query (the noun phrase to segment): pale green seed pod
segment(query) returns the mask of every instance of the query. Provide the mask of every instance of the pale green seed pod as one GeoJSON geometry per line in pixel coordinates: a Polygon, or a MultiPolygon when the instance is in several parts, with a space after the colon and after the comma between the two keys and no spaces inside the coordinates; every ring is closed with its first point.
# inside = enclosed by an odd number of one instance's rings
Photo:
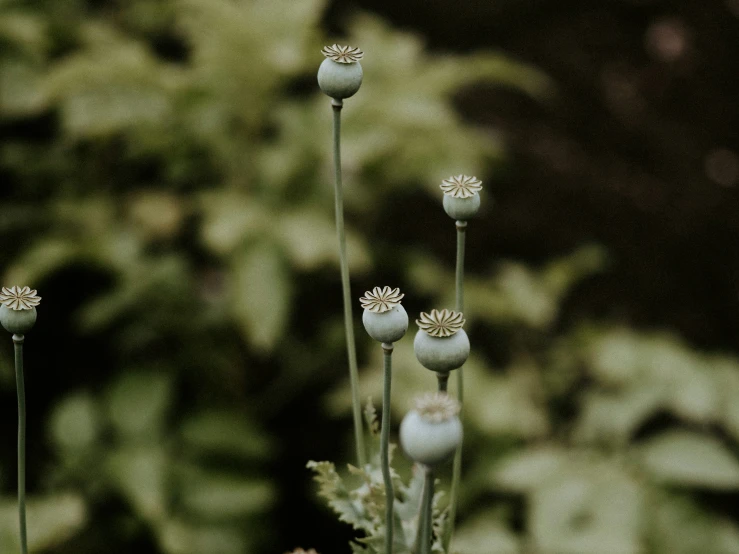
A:
{"type": "Polygon", "coordinates": [[[476,215],[479,209],[481,203],[480,196],[475,192],[473,196],[464,198],[458,198],[447,195],[443,196],[443,206],[446,213],[452,218],[458,221],[467,221],[476,215]]]}
{"type": "Polygon", "coordinates": [[[443,204],[444,209],[449,216],[458,221],[466,221],[475,216],[479,209],[481,201],[479,193],[482,188],[481,181],[476,178],[460,174],[460,175],[450,177],[442,181],[440,188],[444,191],[443,204]]]}
{"type": "Polygon", "coordinates": [[[0,324],[9,332],[15,334],[24,335],[33,328],[37,318],[37,312],[34,306],[30,309],[14,310],[3,305],[0,308],[0,324]]]}
{"type": "Polygon", "coordinates": [[[36,295],[37,291],[33,290],[26,286],[24,287],[12,286],[14,287],[3,287],[0,292],[0,324],[9,332],[15,334],[22,335],[28,332],[34,325],[37,318],[37,314],[35,306],[39,305],[41,298],[36,295]]]}
{"type": "Polygon", "coordinates": [[[407,330],[409,322],[408,316],[402,305],[399,305],[386,312],[382,313],[375,313],[365,309],[362,318],[363,323],[367,332],[374,340],[384,343],[394,343],[401,339],[405,334],[407,330]]]}
{"type": "Polygon", "coordinates": [[[367,332],[371,337],[379,342],[391,344],[401,339],[406,333],[409,321],[408,316],[400,301],[404,295],[400,293],[398,288],[392,289],[387,286],[383,288],[376,287],[370,292],[366,292],[360,301],[364,309],[362,320],[367,332]]]}
{"type": "Polygon", "coordinates": [[[463,428],[458,416],[459,410],[459,404],[452,398],[446,394],[440,393],[431,393],[417,399],[415,408],[407,413],[400,425],[400,443],[406,455],[414,461],[432,467],[437,466],[449,460],[462,440],[463,436],[463,428]]]}
{"type": "Polygon", "coordinates": [[[418,331],[414,339],[414,351],[419,363],[429,370],[441,373],[446,373],[463,366],[470,354],[470,341],[464,330],[460,329],[454,335],[447,337],[434,337],[421,330],[418,331]]]}
{"type": "Polygon", "coordinates": [[[324,93],[330,97],[339,100],[353,96],[359,89],[362,83],[363,71],[359,60],[364,56],[360,49],[347,46],[334,45],[322,48],[322,52],[326,57],[319,68],[317,77],[319,86],[324,93]]]}
{"type": "Polygon", "coordinates": [[[440,311],[434,309],[429,313],[421,313],[420,317],[416,322],[420,328],[414,339],[414,349],[417,359],[426,368],[443,374],[462,366],[468,358],[470,351],[470,341],[462,327],[465,321],[461,313],[444,309],[440,311]]]}

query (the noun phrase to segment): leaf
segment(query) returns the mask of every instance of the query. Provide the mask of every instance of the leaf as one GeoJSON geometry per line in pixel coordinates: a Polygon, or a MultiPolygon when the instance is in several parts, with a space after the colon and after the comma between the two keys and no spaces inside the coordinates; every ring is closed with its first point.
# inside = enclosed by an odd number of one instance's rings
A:
{"type": "Polygon", "coordinates": [[[601,441],[623,445],[627,443],[631,436],[650,416],[658,411],[664,403],[664,394],[660,387],[650,387],[645,385],[639,386],[614,394],[609,394],[593,391],[586,393],[584,400],[584,406],[573,434],[578,441],[586,442],[601,441]]]}
{"type": "Polygon", "coordinates": [[[638,483],[613,460],[594,461],[590,455],[584,454],[570,459],[566,472],[538,488],[528,499],[531,507],[528,518],[532,537],[538,549],[544,552],[575,554],[636,554],[642,551],[640,536],[644,514],[644,503],[638,483]]]}
{"type": "MultiPolygon", "coordinates": [[[[87,508],[83,499],[77,495],[69,493],[54,495],[39,499],[29,498],[27,508],[28,532],[28,542],[29,552],[38,552],[49,549],[64,542],[82,529],[86,523],[88,517],[87,508]]],[[[4,553],[16,552],[20,550],[18,542],[18,518],[17,501],[13,499],[0,501],[0,550],[4,553]]]]}
{"type": "Polygon", "coordinates": [[[662,434],[641,446],[641,458],[645,467],[658,480],[685,486],[691,486],[724,490],[732,490],[739,489],[739,462],[719,441],[711,437],[685,431],[671,431],[662,434]]]}
{"type": "MultiPolygon", "coordinates": [[[[333,221],[321,213],[301,211],[296,213],[281,215],[280,224],[276,229],[283,242],[291,262],[299,269],[303,271],[310,271],[329,263],[337,267],[339,266],[338,241],[333,221]]],[[[348,229],[346,231],[347,256],[350,271],[365,272],[371,264],[371,260],[366,243],[362,237],[348,229]]]]}
{"type": "Polygon", "coordinates": [[[53,410],[49,424],[51,437],[56,446],[62,450],[72,454],[77,454],[81,451],[94,445],[100,433],[101,421],[98,405],[90,394],[86,392],[81,392],[64,398],[53,410]]]}
{"type": "Polygon", "coordinates": [[[270,452],[270,442],[255,428],[255,424],[244,416],[237,413],[225,411],[207,411],[187,418],[182,425],[180,432],[185,447],[200,453],[236,456],[247,458],[263,458],[270,452]]]}
{"type": "Polygon", "coordinates": [[[0,63],[0,73],[3,77],[3,85],[0,89],[0,114],[17,117],[33,115],[47,107],[48,100],[44,90],[41,86],[42,74],[39,68],[34,68],[26,63],[6,61],[0,63]]]}
{"type": "Polygon", "coordinates": [[[488,510],[475,515],[473,519],[468,521],[455,532],[454,539],[454,551],[466,554],[521,554],[521,550],[518,538],[498,520],[496,512],[488,510]]]}
{"type": "Polygon", "coordinates": [[[336,471],[333,463],[329,462],[320,462],[308,461],[307,467],[315,472],[314,478],[319,484],[319,495],[327,499],[329,505],[339,517],[339,520],[346,522],[357,528],[361,528],[367,525],[363,515],[351,500],[342,480],[336,471]]]}
{"type": "Polygon", "coordinates": [[[172,109],[171,100],[166,82],[169,71],[150,55],[142,44],[118,35],[112,26],[108,26],[103,23],[89,23],[81,28],[88,44],[86,49],[77,52],[54,65],[46,84],[47,92],[60,102],[64,127],[69,135],[81,137],[109,135],[122,130],[128,130],[137,126],[162,125],[172,109]]]}
{"type": "Polygon", "coordinates": [[[166,498],[165,494],[168,474],[167,458],[162,450],[156,447],[127,447],[113,451],[107,461],[107,468],[111,479],[139,515],[146,520],[155,522],[163,519],[166,514],[166,498]]]}
{"type": "Polygon", "coordinates": [[[252,545],[247,532],[229,525],[215,524],[205,524],[176,519],[170,519],[156,527],[159,542],[165,554],[239,554],[252,551],[252,545]]]}
{"type": "Polygon", "coordinates": [[[370,430],[371,434],[376,438],[380,433],[380,426],[377,415],[377,412],[373,404],[371,395],[369,396],[366,403],[365,407],[364,412],[365,421],[370,430]]]}
{"type": "Polygon", "coordinates": [[[171,403],[172,395],[172,378],[168,375],[163,373],[143,372],[125,372],[111,387],[108,392],[106,405],[109,417],[116,430],[129,440],[133,439],[141,442],[158,441],[163,428],[166,413],[171,403]]]}
{"type": "Polygon", "coordinates": [[[727,519],[713,515],[700,507],[689,498],[655,491],[651,503],[650,520],[648,524],[648,539],[654,546],[655,552],[664,552],[672,554],[693,554],[697,552],[706,552],[726,554],[739,552],[739,533],[735,524],[727,519]]]}
{"type": "Polygon", "coordinates": [[[562,470],[568,466],[567,452],[553,447],[538,447],[517,452],[503,459],[495,469],[491,476],[492,482],[506,489],[519,492],[531,492],[562,473],[562,470]]]}
{"type": "Polygon", "coordinates": [[[292,292],[292,285],[290,276],[277,249],[266,243],[261,243],[245,250],[234,260],[232,271],[233,278],[230,294],[232,299],[231,310],[234,316],[241,325],[244,335],[255,349],[262,352],[268,352],[272,350],[280,338],[288,322],[292,292]]]}
{"type": "Polygon", "coordinates": [[[202,238],[208,248],[213,252],[220,255],[230,255],[247,241],[263,234],[268,230],[275,215],[264,205],[251,195],[222,191],[217,194],[209,192],[199,198],[204,220],[201,229],[202,238]]]}
{"type": "Polygon", "coordinates": [[[249,480],[237,476],[208,474],[201,471],[185,472],[180,491],[180,501],[185,509],[199,521],[209,521],[239,518],[252,514],[264,512],[272,503],[275,497],[274,487],[270,483],[260,480],[249,480]]]}

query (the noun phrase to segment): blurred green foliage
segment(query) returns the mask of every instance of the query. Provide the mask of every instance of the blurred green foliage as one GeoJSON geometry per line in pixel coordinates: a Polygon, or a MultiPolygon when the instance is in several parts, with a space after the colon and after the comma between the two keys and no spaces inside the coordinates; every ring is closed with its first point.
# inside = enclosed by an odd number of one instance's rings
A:
{"type": "MultiPolygon", "coordinates": [[[[269,466],[292,449],[282,436],[266,436],[268,421],[304,395],[337,387],[327,398],[328,413],[313,414],[316,435],[333,414],[346,414],[345,374],[333,225],[329,106],[313,82],[324,38],[319,25],[326,4],[320,0],[135,0],[115,2],[0,1],[0,166],[4,187],[0,219],[3,283],[33,285],[43,298],[38,332],[27,340],[29,366],[39,350],[64,352],[68,358],[38,353],[71,383],[51,392],[41,431],[32,436],[36,480],[30,489],[29,540],[36,553],[96,552],[143,535],[165,554],[271,552],[279,539],[265,522],[287,494],[269,466]],[[105,517],[117,522],[102,535],[94,533],[105,517]]],[[[706,507],[700,492],[731,493],[739,489],[736,443],[739,437],[739,361],[696,353],[673,337],[590,324],[561,325],[560,306],[579,283],[605,267],[605,253],[592,245],[533,269],[515,262],[484,261],[485,271],[470,271],[466,292],[474,356],[466,368],[466,466],[456,550],[464,554],[519,553],[739,552],[739,532],[727,518],[706,507]]],[[[398,280],[414,308],[451,305],[453,263],[430,245],[453,238],[453,226],[440,209],[438,181],[461,170],[482,175],[506,155],[499,137],[462,121],[448,100],[457,89],[487,81],[542,100],[552,87],[539,71],[490,52],[451,56],[428,53],[419,39],[360,13],[348,25],[349,42],[364,48],[365,85],[346,105],[343,140],[350,264],[356,281],[374,286],[377,275],[398,280]],[[391,244],[377,226],[410,223],[411,230],[391,244]]],[[[397,422],[415,393],[434,386],[433,378],[416,366],[408,336],[397,347],[393,413],[397,422]]],[[[12,436],[4,439],[0,510],[0,552],[16,550],[12,436]]],[[[381,355],[365,340],[362,392],[379,398],[381,355]]],[[[13,398],[12,360],[7,349],[0,351],[0,393],[13,398]]],[[[34,372],[29,370],[29,410],[34,411],[34,372]]],[[[470,224],[469,242],[484,241],[470,224]]],[[[310,536],[287,538],[309,546],[310,536]]]]}

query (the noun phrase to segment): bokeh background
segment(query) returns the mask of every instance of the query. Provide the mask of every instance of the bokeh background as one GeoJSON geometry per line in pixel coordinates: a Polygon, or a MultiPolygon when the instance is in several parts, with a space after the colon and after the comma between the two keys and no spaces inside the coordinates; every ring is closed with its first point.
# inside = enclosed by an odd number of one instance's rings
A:
{"type": "MultiPolygon", "coordinates": [[[[32,551],[41,554],[265,554],[312,546],[323,554],[347,552],[352,532],[324,507],[304,463],[311,459],[353,462],[337,257],[334,236],[329,103],[314,84],[322,45],[339,41],[362,47],[365,83],[344,109],[344,160],[353,296],[377,285],[401,286],[409,314],[452,304],[455,227],[442,210],[438,183],[450,174],[471,173],[484,180],[483,211],[468,231],[467,321],[475,353],[467,367],[466,450],[457,550],[462,554],[739,553],[739,102],[739,3],[735,0],[387,0],[1,0],[0,7],[0,271],[3,285],[32,285],[42,297],[38,323],[25,342],[29,404],[29,520],[32,551]]],[[[0,347],[0,553],[16,552],[15,459],[16,409],[10,336],[0,347]]],[[[396,426],[415,392],[435,387],[434,379],[413,360],[410,334],[395,348],[394,421],[396,426]]],[[[363,395],[379,398],[381,354],[357,324],[363,395]]]]}

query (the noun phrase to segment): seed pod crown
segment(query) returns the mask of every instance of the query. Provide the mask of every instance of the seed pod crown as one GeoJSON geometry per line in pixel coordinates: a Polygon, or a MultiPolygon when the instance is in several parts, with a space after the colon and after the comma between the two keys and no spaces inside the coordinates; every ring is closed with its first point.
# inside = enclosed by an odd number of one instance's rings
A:
{"type": "Polygon", "coordinates": [[[0,294],[0,304],[15,311],[25,310],[29,310],[39,305],[41,298],[37,296],[37,291],[27,286],[22,287],[14,286],[12,287],[2,287],[0,294]]]}
{"type": "Polygon", "coordinates": [[[400,300],[405,296],[400,292],[399,288],[392,289],[388,286],[381,288],[375,286],[372,292],[366,292],[364,296],[360,298],[360,302],[363,308],[375,313],[383,313],[388,311],[400,304],[400,300]]]}
{"type": "Polygon", "coordinates": [[[325,57],[339,63],[349,64],[358,62],[363,56],[363,51],[357,47],[354,47],[346,45],[341,46],[334,43],[333,45],[324,47],[321,51],[325,57]]]}
{"type": "Polygon", "coordinates": [[[443,180],[440,186],[445,195],[451,196],[457,198],[469,198],[473,196],[482,189],[482,182],[474,176],[461,175],[449,177],[448,179],[443,180]]]}
{"type": "Polygon", "coordinates": [[[444,309],[440,311],[433,309],[430,313],[422,312],[416,322],[419,328],[431,336],[440,338],[449,337],[455,334],[463,327],[465,320],[462,313],[450,310],[444,309]]]}

